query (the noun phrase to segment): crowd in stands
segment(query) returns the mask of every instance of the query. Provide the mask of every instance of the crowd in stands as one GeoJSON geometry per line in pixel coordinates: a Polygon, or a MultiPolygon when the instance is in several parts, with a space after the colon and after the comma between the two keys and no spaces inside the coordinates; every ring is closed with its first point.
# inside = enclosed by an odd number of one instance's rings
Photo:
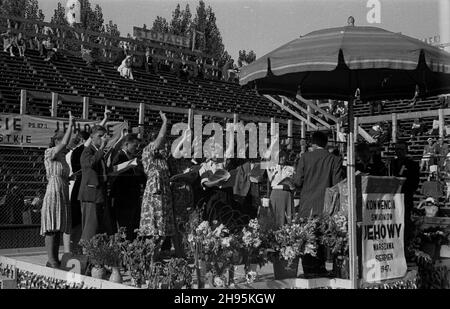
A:
{"type": "MultiPolygon", "coordinates": [[[[97,62],[110,61],[116,65],[120,75],[127,79],[133,79],[133,68],[144,68],[147,72],[151,72],[156,74],[160,71],[173,73],[182,80],[189,81],[193,78],[204,78],[238,83],[239,69],[232,59],[219,67],[219,60],[197,53],[187,52],[180,48],[176,50],[168,49],[160,43],[160,48],[150,48],[138,42],[118,41],[119,50],[111,51],[111,41],[101,36],[90,41],[96,44],[89,44],[84,33],[80,34],[74,32],[75,37],[80,41],[80,55],[86,62],[88,66],[94,66],[97,62]],[[104,46],[102,49],[97,44],[104,46]]],[[[45,37],[41,40],[36,36],[27,37],[22,33],[17,34],[10,30],[2,34],[4,51],[9,53],[11,57],[24,57],[27,49],[39,51],[40,55],[44,57],[46,61],[58,60],[58,54],[66,52],[60,42],[60,31],[45,26],[42,30],[36,30],[45,37]]]]}

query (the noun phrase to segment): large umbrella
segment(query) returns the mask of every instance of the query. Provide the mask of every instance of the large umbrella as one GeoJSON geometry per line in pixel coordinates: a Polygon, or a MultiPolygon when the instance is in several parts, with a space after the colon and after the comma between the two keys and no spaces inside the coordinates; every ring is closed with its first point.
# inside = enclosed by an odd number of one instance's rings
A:
{"type": "Polygon", "coordinates": [[[247,66],[243,67],[240,74],[241,86],[254,81],[260,93],[294,95],[299,91],[304,98],[348,100],[359,87],[362,100],[413,98],[417,84],[422,96],[431,96],[450,92],[450,54],[416,39],[397,33],[374,27],[361,27],[347,26],[315,31],[292,41],[276,49],[247,66]]]}
{"type": "Polygon", "coordinates": [[[308,99],[333,99],[349,101],[349,109],[348,164],[347,169],[349,193],[350,273],[353,288],[357,288],[356,235],[356,201],[354,155],[353,103],[356,92],[364,100],[413,98],[418,87],[420,96],[432,96],[450,92],[450,54],[435,47],[426,44],[421,41],[401,34],[374,27],[364,27],[346,26],[315,31],[294,40],[276,49],[247,66],[242,68],[240,78],[240,85],[255,85],[259,93],[293,96],[299,94],[308,99]]]}

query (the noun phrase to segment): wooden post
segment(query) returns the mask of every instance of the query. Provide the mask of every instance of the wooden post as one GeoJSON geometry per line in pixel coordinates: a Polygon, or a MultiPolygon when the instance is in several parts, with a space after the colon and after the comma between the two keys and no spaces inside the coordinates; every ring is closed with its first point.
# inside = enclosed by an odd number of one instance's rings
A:
{"type": "Polygon", "coordinates": [[[444,137],[445,123],[444,115],[444,111],[443,109],[439,109],[438,111],[439,121],[439,137],[442,138],[444,137]]]}
{"type": "Polygon", "coordinates": [[[27,110],[27,91],[23,89],[21,90],[20,99],[20,114],[22,115],[26,114],[27,110]]]}
{"type": "Polygon", "coordinates": [[[234,115],[233,113],[233,124],[236,125],[239,121],[239,115],[235,113],[234,115]]]}
{"type": "Polygon", "coordinates": [[[303,121],[301,121],[301,145],[301,152],[306,152],[306,130],[305,122],[303,121]]]}
{"type": "Polygon", "coordinates": [[[308,104],[307,109],[307,119],[308,123],[311,123],[311,117],[312,109],[308,104]]]}
{"type": "Polygon", "coordinates": [[[357,132],[353,131],[358,128],[358,122],[356,117],[354,117],[353,108],[354,101],[351,97],[348,103],[349,128],[347,154],[347,174],[348,196],[348,210],[349,214],[348,218],[349,238],[349,278],[351,281],[351,288],[355,290],[358,286],[358,268],[357,245],[357,228],[356,220],[357,222],[356,209],[356,192],[355,169],[355,159],[354,155],[355,147],[354,143],[355,139],[353,135],[357,135],[357,132]],[[354,125],[352,125],[352,120],[354,120],[354,125]]]}
{"type": "Polygon", "coordinates": [[[139,106],[139,122],[138,124],[139,128],[139,132],[138,136],[141,140],[143,137],[144,130],[145,114],[145,103],[140,103],[139,106]]]}
{"type": "Polygon", "coordinates": [[[271,136],[274,136],[275,134],[275,119],[276,118],[272,117],[270,119],[270,130],[271,136]]]}
{"type": "Polygon", "coordinates": [[[83,97],[83,109],[82,118],[84,119],[88,119],[89,117],[89,97],[83,97]]]}
{"type": "Polygon", "coordinates": [[[393,143],[397,143],[397,115],[396,113],[392,113],[392,141],[393,143]]]}
{"type": "Polygon", "coordinates": [[[287,149],[292,150],[293,148],[293,122],[290,118],[288,121],[288,133],[287,131],[288,139],[288,144],[287,149]]]}
{"type": "Polygon", "coordinates": [[[354,130],[353,128],[354,134],[354,142],[357,143],[358,136],[359,130],[358,117],[354,117],[354,130]]]}
{"type": "Polygon", "coordinates": [[[57,117],[58,101],[58,93],[52,92],[51,112],[51,117],[57,117]]]}

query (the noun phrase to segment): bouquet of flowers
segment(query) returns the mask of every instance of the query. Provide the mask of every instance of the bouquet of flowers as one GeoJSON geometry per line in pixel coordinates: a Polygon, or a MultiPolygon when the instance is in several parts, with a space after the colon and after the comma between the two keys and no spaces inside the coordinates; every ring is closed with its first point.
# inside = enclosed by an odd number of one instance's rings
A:
{"type": "Polygon", "coordinates": [[[319,239],[318,234],[320,222],[319,219],[313,218],[304,219],[300,218],[296,218],[291,224],[285,224],[277,230],[273,232],[272,246],[275,251],[279,252],[279,256],[283,259],[288,261],[288,265],[291,265],[294,260],[295,259],[306,254],[316,256],[318,247],[319,239]]]}
{"type": "Polygon", "coordinates": [[[183,288],[190,289],[192,285],[192,268],[189,264],[185,259],[178,258],[174,258],[166,262],[158,262],[153,265],[150,271],[150,282],[148,286],[149,289],[181,289],[183,288]]]}
{"type": "Polygon", "coordinates": [[[348,256],[349,245],[348,224],[347,218],[344,215],[336,214],[335,215],[326,217],[322,219],[321,240],[321,244],[330,249],[332,254],[336,256],[348,256]]]}
{"type": "Polygon", "coordinates": [[[154,240],[142,237],[138,234],[137,238],[131,242],[128,242],[123,248],[123,262],[130,274],[133,280],[135,285],[139,286],[145,282],[143,281],[147,279],[151,276],[149,275],[153,265],[155,248],[156,246],[154,240]]]}
{"type": "Polygon", "coordinates": [[[242,243],[242,247],[245,253],[246,257],[246,266],[247,272],[250,264],[257,264],[261,267],[267,262],[266,255],[266,251],[264,247],[264,235],[261,231],[259,223],[257,219],[251,219],[247,226],[243,228],[241,237],[242,243]]]}
{"type": "Polygon", "coordinates": [[[231,269],[239,256],[239,251],[240,247],[239,242],[236,236],[231,234],[227,228],[222,224],[219,225],[215,220],[211,226],[208,221],[203,221],[198,227],[189,234],[188,239],[191,248],[197,261],[205,261],[206,271],[212,274],[216,286],[223,286],[227,280],[224,276],[226,271],[231,269]]]}
{"type": "Polygon", "coordinates": [[[102,267],[106,266],[115,267],[120,267],[121,265],[123,253],[123,246],[125,243],[124,234],[120,232],[109,237],[106,233],[102,234],[98,234],[89,240],[81,240],[80,243],[89,259],[90,263],[97,267],[102,267]]]}

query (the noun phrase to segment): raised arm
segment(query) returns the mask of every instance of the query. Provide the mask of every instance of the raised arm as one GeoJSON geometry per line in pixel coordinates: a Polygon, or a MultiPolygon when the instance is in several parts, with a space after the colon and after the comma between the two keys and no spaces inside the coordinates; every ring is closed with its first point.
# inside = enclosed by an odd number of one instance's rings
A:
{"type": "Polygon", "coordinates": [[[63,138],[59,144],[55,146],[54,156],[55,156],[59,153],[64,149],[65,149],[68,144],[70,140],[73,128],[73,123],[74,119],[72,114],[69,110],[69,126],[67,129],[63,138]]]}
{"type": "Polygon", "coordinates": [[[159,149],[161,146],[166,135],[167,129],[167,119],[165,113],[164,114],[161,110],[160,113],[160,114],[162,121],[163,122],[158,135],[154,142],[154,149],[159,149]]]}
{"type": "MultiPolygon", "coordinates": [[[[109,115],[112,112],[107,109],[107,106],[105,106],[104,116],[103,120],[99,123],[99,125],[105,127],[106,124],[109,119],[109,115]]],[[[85,148],[90,146],[92,141],[90,137],[89,137],[84,144],[84,146],[85,148]]]]}

